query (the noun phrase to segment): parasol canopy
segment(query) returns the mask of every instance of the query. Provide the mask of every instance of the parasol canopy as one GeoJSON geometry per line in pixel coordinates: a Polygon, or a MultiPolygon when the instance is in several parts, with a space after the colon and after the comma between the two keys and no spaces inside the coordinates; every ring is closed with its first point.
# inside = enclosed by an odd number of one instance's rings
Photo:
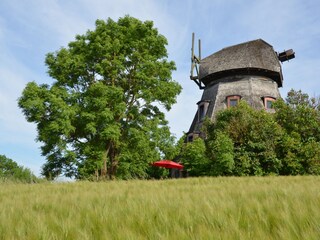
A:
{"type": "Polygon", "coordinates": [[[178,163],[168,160],[162,160],[155,162],[151,165],[155,166],[167,168],[169,168],[182,169],[184,166],[178,163]]]}

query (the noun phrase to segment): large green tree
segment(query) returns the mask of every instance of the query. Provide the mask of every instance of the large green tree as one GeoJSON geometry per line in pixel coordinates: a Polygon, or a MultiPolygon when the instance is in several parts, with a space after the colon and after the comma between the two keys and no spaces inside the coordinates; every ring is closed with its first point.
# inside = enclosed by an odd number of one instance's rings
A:
{"type": "Polygon", "coordinates": [[[145,177],[150,162],[160,157],[160,153],[169,149],[173,141],[164,114],[158,106],[170,109],[181,89],[180,85],[172,79],[171,74],[175,67],[174,61],[167,61],[166,38],[159,33],[150,20],[144,22],[129,16],[125,16],[116,22],[111,19],[104,21],[96,20],[96,29],[83,35],[77,35],[75,41],[70,42],[68,46],[46,56],[46,63],[49,75],[54,79],[53,85],[39,84],[32,82],[28,83],[19,100],[19,105],[29,122],[33,122],[37,124],[38,135],[37,140],[43,143],[42,154],[47,157],[47,161],[43,167],[43,175],[54,177],[60,174],[82,178],[88,177],[94,174],[98,177],[107,175],[112,179],[116,174],[126,178],[133,177],[145,177]]]}

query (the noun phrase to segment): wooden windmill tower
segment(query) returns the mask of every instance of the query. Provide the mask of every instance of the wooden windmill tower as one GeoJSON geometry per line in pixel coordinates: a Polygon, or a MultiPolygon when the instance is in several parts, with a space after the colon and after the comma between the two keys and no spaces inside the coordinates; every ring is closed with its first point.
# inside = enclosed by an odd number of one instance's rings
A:
{"type": "Polygon", "coordinates": [[[191,62],[191,68],[190,79],[194,81],[203,92],[201,100],[197,103],[198,108],[190,128],[187,134],[187,141],[191,141],[196,137],[201,136],[201,127],[206,116],[213,121],[217,112],[223,109],[237,105],[240,99],[245,100],[252,107],[258,109],[266,109],[266,111],[273,111],[272,106],[272,102],[281,97],[278,88],[282,87],[283,81],[282,71],[280,63],[294,58],[295,54],[292,49],[279,53],[275,52],[272,46],[268,43],[261,39],[246,42],[225,48],[201,60],[201,43],[199,39],[199,55],[195,57],[194,50],[194,33],[192,37],[191,62]]]}

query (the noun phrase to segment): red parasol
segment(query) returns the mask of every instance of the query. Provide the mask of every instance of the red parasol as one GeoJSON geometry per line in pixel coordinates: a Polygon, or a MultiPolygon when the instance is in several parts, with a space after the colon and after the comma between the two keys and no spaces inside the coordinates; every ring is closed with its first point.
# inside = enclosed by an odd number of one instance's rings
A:
{"type": "Polygon", "coordinates": [[[167,168],[169,168],[182,169],[184,166],[178,163],[168,160],[162,160],[155,162],[151,165],[155,166],[167,168]]]}

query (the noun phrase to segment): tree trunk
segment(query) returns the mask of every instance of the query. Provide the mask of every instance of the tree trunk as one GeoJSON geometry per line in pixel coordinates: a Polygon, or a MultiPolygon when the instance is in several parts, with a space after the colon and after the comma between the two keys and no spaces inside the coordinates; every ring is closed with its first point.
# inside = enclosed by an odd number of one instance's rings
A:
{"type": "Polygon", "coordinates": [[[97,168],[95,171],[96,182],[97,181],[99,180],[99,172],[97,168]]]}
{"type": "Polygon", "coordinates": [[[114,180],[115,178],[118,162],[116,159],[117,156],[115,147],[113,143],[111,143],[111,145],[109,149],[108,156],[108,157],[110,161],[108,169],[107,168],[108,177],[110,180],[114,180]]]}
{"type": "Polygon", "coordinates": [[[107,162],[110,154],[111,143],[107,143],[106,146],[106,150],[104,155],[103,156],[103,165],[101,171],[101,178],[104,179],[107,177],[108,169],[107,164],[108,166],[107,162]]]}

